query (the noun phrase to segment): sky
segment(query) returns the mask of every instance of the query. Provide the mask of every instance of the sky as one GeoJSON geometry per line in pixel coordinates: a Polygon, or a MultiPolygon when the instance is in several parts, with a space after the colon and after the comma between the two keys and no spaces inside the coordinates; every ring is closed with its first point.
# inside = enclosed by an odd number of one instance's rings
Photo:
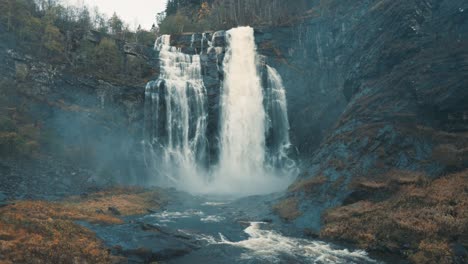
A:
{"type": "Polygon", "coordinates": [[[150,29],[153,23],[155,23],[155,15],[160,12],[164,11],[166,4],[166,0],[67,0],[68,3],[79,5],[83,2],[88,6],[91,7],[97,6],[101,13],[107,14],[107,17],[111,17],[114,12],[128,24],[133,30],[139,23],[143,29],[150,29]]]}

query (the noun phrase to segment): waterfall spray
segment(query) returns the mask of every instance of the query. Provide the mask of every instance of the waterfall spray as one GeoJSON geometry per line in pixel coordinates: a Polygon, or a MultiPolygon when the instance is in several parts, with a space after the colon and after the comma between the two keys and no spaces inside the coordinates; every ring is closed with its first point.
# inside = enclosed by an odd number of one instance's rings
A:
{"type": "MultiPolygon", "coordinates": [[[[215,138],[207,138],[209,100],[201,72],[200,55],[189,55],[170,45],[170,36],[163,36],[157,39],[155,46],[159,53],[161,72],[159,80],[148,84],[146,92],[145,113],[145,121],[153,123],[145,126],[145,140],[151,147],[151,157],[146,158],[152,160],[158,175],[158,184],[173,186],[189,192],[240,195],[262,194],[283,190],[292,181],[294,162],[288,158],[287,153],[290,146],[285,92],[280,76],[273,68],[266,66],[268,77],[268,87],[263,87],[259,69],[266,65],[259,65],[253,29],[249,27],[239,27],[226,32],[226,47],[223,65],[224,80],[220,87],[219,135],[215,138]],[[217,143],[219,150],[216,164],[210,164],[207,149],[217,143]]],[[[208,43],[208,52],[213,49],[214,40],[208,43]]],[[[221,47],[216,47],[216,53],[220,52],[221,47]]],[[[207,37],[203,34],[202,41],[207,37]]]]}

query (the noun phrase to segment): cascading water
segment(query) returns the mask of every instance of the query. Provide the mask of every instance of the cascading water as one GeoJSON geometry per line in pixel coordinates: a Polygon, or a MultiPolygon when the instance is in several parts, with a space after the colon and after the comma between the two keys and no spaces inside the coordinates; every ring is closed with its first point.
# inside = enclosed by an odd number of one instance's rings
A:
{"type": "MultiPolygon", "coordinates": [[[[147,157],[147,164],[151,163],[159,176],[158,183],[177,187],[190,192],[240,195],[261,194],[282,190],[291,182],[294,175],[294,163],[287,155],[290,145],[285,91],[279,74],[272,68],[259,63],[255,42],[253,29],[249,27],[239,27],[226,32],[226,47],[223,65],[224,80],[220,84],[218,102],[212,102],[203,83],[200,55],[189,55],[170,45],[170,36],[163,36],[157,39],[155,46],[159,53],[161,72],[159,79],[148,84],[145,103],[146,127],[146,146],[150,146],[147,157]],[[209,105],[219,105],[216,125],[209,125],[209,105]],[[266,69],[268,83],[264,87],[261,76],[261,69],[266,69]],[[217,136],[213,136],[206,127],[218,127],[217,136]],[[217,148],[216,158],[210,157],[209,149],[217,148]]],[[[208,42],[207,53],[215,49],[218,54],[222,51],[220,47],[212,47],[217,34],[213,34],[213,41],[207,41],[207,37],[204,33],[201,40],[202,52],[204,42],[208,42]]],[[[190,40],[193,49],[195,36],[190,40]]]]}
{"type": "Polygon", "coordinates": [[[219,163],[220,175],[227,180],[245,183],[254,182],[255,178],[264,173],[265,151],[265,136],[266,114],[263,105],[263,94],[260,77],[257,70],[256,57],[256,50],[252,28],[243,27],[234,29],[227,32],[227,41],[228,47],[223,64],[224,68],[225,78],[222,90],[221,109],[220,164],[219,163]]]}
{"type": "Polygon", "coordinates": [[[273,68],[267,65],[266,64],[267,72],[267,78],[266,105],[268,116],[268,124],[269,131],[267,140],[269,144],[269,152],[270,164],[279,169],[285,169],[288,171],[296,168],[294,161],[290,159],[288,153],[291,147],[289,132],[290,127],[287,112],[287,106],[286,95],[282,79],[278,72],[273,68]]]}
{"type": "Polygon", "coordinates": [[[180,180],[176,175],[185,175],[189,177],[198,173],[199,168],[198,161],[203,159],[206,152],[206,139],[205,139],[207,123],[206,92],[201,75],[200,57],[196,55],[186,55],[170,45],[170,36],[163,36],[156,41],[155,47],[159,52],[160,66],[161,70],[159,81],[151,82],[147,85],[146,101],[150,100],[152,107],[146,107],[151,109],[152,118],[146,118],[152,121],[152,130],[150,134],[150,141],[152,146],[156,146],[157,150],[153,150],[154,155],[162,155],[162,162],[160,162],[160,173],[165,174],[163,184],[177,185],[180,180]]]}

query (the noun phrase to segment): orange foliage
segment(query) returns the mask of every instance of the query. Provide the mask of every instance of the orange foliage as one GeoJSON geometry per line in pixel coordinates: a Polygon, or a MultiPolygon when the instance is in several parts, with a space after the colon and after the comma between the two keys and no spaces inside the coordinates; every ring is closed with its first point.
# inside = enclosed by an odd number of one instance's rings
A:
{"type": "Polygon", "coordinates": [[[299,204],[297,199],[292,197],[281,201],[275,205],[273,207],[274,212],[277,214],[283,219],[287,221],[291,221],[296,219],[297,218],[302,214],[299,210],[299,204]]]}
{"type": "MultiPolygon", "coordinates": [[[[324,226],[320,235],[324,238],[329,238],[347,241],[368,249],[383,249],[401,253],[401,247],[405,245],[405,254],[414,263],[453,263],[454,257],[449,245],[451,242],[459,240],[465,247],[468,236],[468,169],[466,171],[446,176],[431,182],[422,181],[420,174],[404,175],[390,179],[385,183],[397,181],[401,185],[390,198],[381,202],[362,201],[349,205],[331,209],[323,216],[324,226]]],[[[365,184],[372,187],[379,184],[365,184]]]]}
{"type": "Polygon", "coordinates": [[[309,193],[314,191],[316,188],[321,186],[326,183],[328,181],[326,177],[322,175],[319,175],[319,176],[307,178],[306,179],[298,180],[291,185],[288,189],[289,192],[305,192],[309,193]]]}
{"type": "Polygon", "coordinates": [[[124,215],[140,214],[146,212],[146,209],[158,209],[162,202],[160,194],[155,191],[147,191],[135,188],[117,188],[89,195],[87,198],[71,197],[61,202],[31,201],[20,201],[0,209],[0,264],[13,263],[114,263],[117,258],[110,255],[108,249],[96,238],[94,233],[73,222],[79,220],[102,224],[119,224],[124,222],[107,211],[108,206],[116,208],[124,215]]]}

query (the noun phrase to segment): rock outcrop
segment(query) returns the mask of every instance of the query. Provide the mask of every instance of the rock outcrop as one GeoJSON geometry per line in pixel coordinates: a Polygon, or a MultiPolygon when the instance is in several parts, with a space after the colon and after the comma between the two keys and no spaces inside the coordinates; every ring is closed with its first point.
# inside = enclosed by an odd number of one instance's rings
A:
{"type": "MultiPolygon", "coordinates": [[[[313,155],[309,166],[298,180],[295,186],[303,184],[304,189],[297,188],[289,195],[300,197],[300,207],[304,214],[296,220],[299,225],[320,228],[320,210],[341,204],[353,191],[353,183],[365,179],[376,180],[385,176],[388,171],[419,171],[431,178],[439,177],[448,172],[460,171],[468,166],[466,155],[467,139],[466,114],[468,110],[468,88],[466,67],[467,61],[468,21],[463,1],[443,1],[416,0],[412,1],[355,1],[351,4],[340,3],[323,9],[321,15],[301,25],[316,38],[304,46],[316,48],[315,60],[335,67],[330,73],[335,79],[324,86],[330,91],[341,90],[347,101],[343,113],[313,155]],[[307,190],[307,182],[320,178],[325,179],[307,190]]],[[[302,122],[308,122],[306,118],[302,118],[302,122]]]]}
{"type": "MultiPolygon", "coordinates": [[[[146,179],[146,172],[142,163],[140,142],[142,138],[144,94],[144,81],[129,83],[105,80],[93,75],[85,75],[74,72],[65,66],[50,65],[26,54],[11,41],[14,37],[5,33],[1,35],[0,56],[2,61],[0,76],[2,93],[11,105],[1,111],[8,119],[26,127],[34,133],[37,146],[32,156],[17,156],[11,151],[0,158],[0,174],[2,178],[0,188],[9,196],[20,198],[51,198],[72,193],[79,193],[89,186],[97,184],[128,183],[144,183],[146,179]]],[[[127,47],[124,52],[146,59],[148,64],[152,66],[152,55],[146,55],[141,47],[127,47]]],[[[0,130],[9,129],[2,126],[0,130]]]]}

